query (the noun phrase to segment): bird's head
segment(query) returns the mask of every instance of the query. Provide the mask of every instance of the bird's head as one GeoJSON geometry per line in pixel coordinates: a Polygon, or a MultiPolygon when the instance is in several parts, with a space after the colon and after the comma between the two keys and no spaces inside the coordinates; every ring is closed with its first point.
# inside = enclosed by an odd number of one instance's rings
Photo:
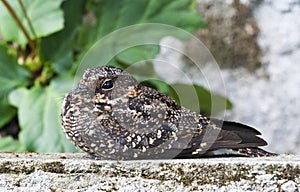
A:
{"type": "Polygon", "coordinates": [[[106,103],[109,101],[113,102],[113,101],[117,102],[123,98],[127,98],[135,94],[138,86],[138,82],[133,76],[126,72],[121,69],[115,67],[109,66],[103,66],[89,69],[88,68],[85,72],[82,79],[79,84],[79,87],[87,88],[95,93],[96,103],[106,103]]]}

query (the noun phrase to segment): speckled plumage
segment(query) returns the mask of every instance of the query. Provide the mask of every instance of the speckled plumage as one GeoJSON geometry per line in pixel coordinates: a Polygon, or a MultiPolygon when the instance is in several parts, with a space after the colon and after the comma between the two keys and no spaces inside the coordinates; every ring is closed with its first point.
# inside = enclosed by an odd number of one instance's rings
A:
{"type": "Polygon", "coordinates": [[[215,151],[221,149],[225,149],[233,152],[239,155],[250,156],[259,156],[272,155],[269,153],[257,147],[266,145],[266,141],[256,136],[261,134],[254,129],[245,125],[231,122],[223,122],[215,120],[210,120],[202,115],[179,106],[169,97],[151,88],[140,85],[134,77],[128,73],[118,68],[106,66],[87,69],[77,88],[65,96],[62,108],[62,124],[67,137],[79,148],[91,155],[99,159],[140,159],[173,158],[187,158],[200,157],[210,155],[215,151]]]}

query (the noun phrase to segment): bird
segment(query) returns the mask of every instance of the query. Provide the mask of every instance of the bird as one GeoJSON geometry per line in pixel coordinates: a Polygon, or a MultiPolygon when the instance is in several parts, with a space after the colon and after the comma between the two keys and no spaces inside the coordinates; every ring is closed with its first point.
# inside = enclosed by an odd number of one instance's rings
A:
{"type": "Polygon", "coordinates": [[[212,157],[221,155],[253,157],[274,156],[275,154],[264,150],[258,147],[267,145],[266,141],[260,137],[261,133],[254,128],[240,123],[214,119],[206,117],[200,113],[192,111],[177,104],[172,98],[165,94],[161,93],[155,89],[141,85],[133,75],[119,68],[112,66],[99,66],[92,68],[88,68],[84,73],[82,78],[75,89],[65,95],[62,104],[62,109],[61,113],[62,125],[67,138],[77,147],[88,154],[95,159],[108,160],[162,159],[171,159],[212,157]]]}

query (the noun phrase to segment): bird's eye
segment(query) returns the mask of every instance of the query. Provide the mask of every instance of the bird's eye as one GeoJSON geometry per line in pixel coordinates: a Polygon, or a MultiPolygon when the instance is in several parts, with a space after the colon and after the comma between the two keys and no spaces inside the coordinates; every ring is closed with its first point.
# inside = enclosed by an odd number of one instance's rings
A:
{"type": "Polygon", "coordinates": [[[110,79],[106,80],[105,80],[102,85],[101,88],[104,90],[109,90],[113,88],[114,86],[113,81],[110,79]]]}

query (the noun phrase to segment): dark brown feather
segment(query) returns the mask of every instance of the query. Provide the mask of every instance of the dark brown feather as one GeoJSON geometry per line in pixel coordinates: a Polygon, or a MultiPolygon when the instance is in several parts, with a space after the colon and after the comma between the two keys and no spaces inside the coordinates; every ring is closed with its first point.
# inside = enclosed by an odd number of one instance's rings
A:
{"type": "Polygon", "coordinates": [[[266,144],[268,143],[257,135],[261,135],[261,133],[255,129],[246,125],[238,123],[226,121],[223,122],[219,120],[210,120],[214,123],[219,127],[223,127],[218,137],[209,150],[215,150],[225,148],[241,148],[254,147],[263,146],[268,145],[266,144]]]}
{"type": "Polygon", "coordinates": [[[243,124],[227,121],[223,121],[214,119],[210,119],[212,123],[222,129],[213,129],[212,126],[203,130],[202,134],[197,137],[193,137],[190,142],[190,145],[179,154],[176,158],[193,158],[197,157],[214,156],[212,152],[222,149],[228,149],[232,151],[233,155],[250,156],[255,156],[255,154],[249,154],[253,151],[261,152],[257,156],[263,155],[268,156],[269,154],[274,155],[263,150],[257,147],[267,145],[267,142],[258,136],[262,134],[255,129],[249,126],[243,124]],[[206,143],[208,147],[206,148],[204,147],[202,151],[198,154],[193,155],[193,152],[198,149],[201,143],[206,143]],[[216,137],[216,133],[218,136],[216,137]]]}

